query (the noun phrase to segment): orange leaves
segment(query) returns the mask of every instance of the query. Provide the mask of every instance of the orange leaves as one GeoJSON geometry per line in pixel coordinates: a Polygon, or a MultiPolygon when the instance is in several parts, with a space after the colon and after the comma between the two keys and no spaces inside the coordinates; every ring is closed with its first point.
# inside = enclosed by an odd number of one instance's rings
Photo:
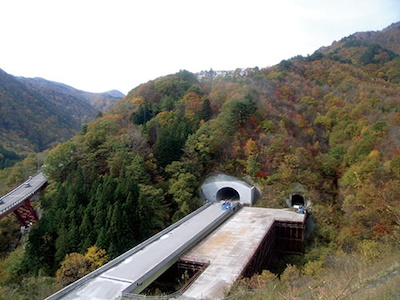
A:
{"type": "Polygon", "coordinates": [[[193,120],[198,112],[199,112],[202,106],[202,102],[204,102],[200,100],[200,96],[197,93],[193,92],[188,92],[190,93],[185,94],[183,98],[184,100],[185,113],[185,117],[191,120],[193,120]]]}
{"type": "Polygon", "coordinates": [[[185,94],[183,98],[185,101],[186,102],[195,102],[199,100],[200,98],[200,97],[197,93],[193,92],[188,92],[190,93],[185,94]]]}
{"type": "Polygon", "coordinates": [[[142,97],[135,97],[129,100],[130,103],[136,105],[134,106],[138,107],[143,104],[145,103],[145,102],[142,97]]]}
{"type": "Polygon", "coordinates": [[[257,153],[259,149],[256,143],[253,139],[248,139],[245,145],[245,152],[246,156],[248,156],[257,153]]]}
{"type": "Polygon", "coordinates": [[[379,224],[379,223],[372,227],[373,234],[372,232],[372,234],[373,238],[377,239],[381,237],[390,233],[390,227],[387,225],[379,224]]]}

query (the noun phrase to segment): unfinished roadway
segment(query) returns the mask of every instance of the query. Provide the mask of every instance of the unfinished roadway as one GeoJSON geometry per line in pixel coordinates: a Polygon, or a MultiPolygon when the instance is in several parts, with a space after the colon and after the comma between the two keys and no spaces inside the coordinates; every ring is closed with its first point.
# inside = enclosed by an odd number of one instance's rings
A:
{"type": "Polygon", "coordinates": [[[245,207],[240,209],[222,210],[220,203],[213,203],[205,206],[186,218],[173,225],[112,261],[53,295],[46,300],[62,299],[67,300],[89,299],[94,300],[105,300],[118,299],[122,296],[135,297],[154,280],[180,259],[197,262],[208,262],[208,267],[191,284],[184,292],[169,299],[222,299],[235,281],[251,269],[258,270],[256,265],[272,256],[272,252],[276,246],[277,232],[277,226],[287,226],[292,230],[292,224],[296,224],[298,240],[304,240],[304,226],[306,215],[297,213],[291,210],[245,207]]]}
{"type": "Polygon", "coordinates": [[[235,281],[241,276],[246,275],[250,275],[254,272],[258,272],[264,267],[268,265],[268,260],[271,259],[276,249],[277,240],[283,238],[277,231],[277,227],[288,225],[293,225],[292,230],[292,234],[297,234],[299,240],[304,239],[304,223],[306,218],[306,214],[298,214],[292,210],[284,209],[272,209],[248,207],[244,207],[191,250],[181,260],[197,261],[209,261],[209,266],[200,275],[188,288],[183,294],[183,299],[222,299],[235,281]]]}
{"type": "Polygon", "coordinates": [[[181,255],[198,242],[234,213],[235,207],[231,210],[221,210],[220,203],[209,203],[198,210],[117,258],[63,289],[47,298],[47,300],[62,299],[89,300],[105,300],[116,299],[123,295],[131,293],[139,293],[151,283],[156,278],[160,275],[178,260],[181,255]]]}

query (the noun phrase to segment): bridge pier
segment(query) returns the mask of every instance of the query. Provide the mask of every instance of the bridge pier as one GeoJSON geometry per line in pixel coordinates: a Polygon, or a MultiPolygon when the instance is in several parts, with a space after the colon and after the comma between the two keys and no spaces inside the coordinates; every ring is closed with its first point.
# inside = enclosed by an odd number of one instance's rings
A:
{"type": "Polygon", "coordinates": [[[21,226],[28,227],[30,227],[34,221],[38,220],[38,216],[33,208],[30,203],[30,199],[27,199],[23,201],[22,205],[17,208],[17,209],[13,211],[18,220],[21,226]]]}

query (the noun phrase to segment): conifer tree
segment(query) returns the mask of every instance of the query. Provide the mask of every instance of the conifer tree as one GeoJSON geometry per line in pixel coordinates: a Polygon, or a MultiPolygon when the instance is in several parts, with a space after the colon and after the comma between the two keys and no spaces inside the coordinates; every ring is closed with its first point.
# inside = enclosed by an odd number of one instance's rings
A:
{"type": "Polygon", "coordinates": [[[109,241],[107,238],[106,231],[106,229],[104,227],[99,230],[99,233],[97,237],[95,245],[100,248],[104,249],[108,249],[109,241]]]}
{"type": "Polygon", "coordinates": [[[65,257],[65,255],[71,252],[71,244],[70,244],[66,228],[62,225],[60,229],[58,231],[58,236],[55,243],[56,249],[55,255],[55,259],[56,263],[58,263],[62,261],[65,257]]]}
{"type": "Polygon", "coordinates": [[[198,121],[205,120],[203,121],[207,121],[211,119],[212,113],[210,101],[208,98],[204,100],[200,111],[198,115],[198,121]]]}
{"type": "Polygon", "coordinates": [[[88,206],[85,211],[84,216],[80,225],[79,230],[82,237],[85,239],[81,241],[80,249],[86,249],[95,244],[97,236],[94,227],[92,211],[92,207],[88,206]]]}

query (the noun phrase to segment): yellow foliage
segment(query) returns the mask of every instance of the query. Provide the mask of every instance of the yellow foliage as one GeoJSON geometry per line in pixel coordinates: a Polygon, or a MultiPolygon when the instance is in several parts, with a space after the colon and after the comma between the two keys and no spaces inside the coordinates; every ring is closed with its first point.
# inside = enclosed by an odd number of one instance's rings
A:
{"type": "Polygon", "coordinates": [[[88,248],[86,253],[85,256],[85,257],[89,259],[92,263],[93,268],[95,269],[105,264],[109,260],[105,250],[103,249],[101,249],[96,246],[93,246],[88,248]]]}
{"type": "Polygon", "coordinates": [[[253,154],[257,152],[258,152],[258,148],[256,142],[252,139],[251,138],[247,140],[245,147],[245,152],[246,156],[252,155],[253,154]]]}
{"type": "Polygon", "coordinates": [[[380,155],[379,151],[377,150],[373,150],[369,153],[368,157],[371,159],[379,159],[380,155]]]}
{"type": "Polygon", "coordinates": [[[358,245],[358,251],[360,254],[362,259],[369,262],[375,261],[381,257],[382,255],[381,250],[377,241],[369,240],[362,240],[358,245]]]}
{"type": "Polygon", "coordinates": [[[66,255],[65,259],[61,262],[61,266],[56,273],[56,281],[65,286],[73,282],[91,272],[92,268],[92,262],[88,258],[81,254],[77,253],[71,253],[66,255]]]}
{"type": "Polygon", "coordinates": [[[109,114],[105,114],[102,118],[104,120],[119,121],[117,120],[121,119],[121,115],[119,114],[107,113],[109,114]]]}
{"type": "Polygon", "coordinates": [[[56,273],[56,281],[65,286],[73,282],[89,273],[104,264],[108,261],[108,257],[105,250],[101,249],[96,246],[88,247],[86,254],[84,255],[77,253],[73,253],[67,254],[65,258],[61,263],[60,267],[56,273]]]}
{"type": "Polygon", "coordinates": [[[179,119],[176,113],[172,112],[164,111],[157,114],[156,118],[161,126],[166,128],[173,123],[179,119]]]}
{"type": "Polygon", "coordinates": [[[328,117],[323,115],[318,114],[314,121],[314,125],[321,125],[325,127],[326,128],[331,128],[332,124],[332,120],[328,117]]]}
{"type": "Polygon", "coordinates": [[[133,97],[135,98],[130,99],[130,103],[135,105],[136,106],[140,106],[140,105],[145,103],[146,102],[142,99],[144,98],[137,97],[133,97]]]}

